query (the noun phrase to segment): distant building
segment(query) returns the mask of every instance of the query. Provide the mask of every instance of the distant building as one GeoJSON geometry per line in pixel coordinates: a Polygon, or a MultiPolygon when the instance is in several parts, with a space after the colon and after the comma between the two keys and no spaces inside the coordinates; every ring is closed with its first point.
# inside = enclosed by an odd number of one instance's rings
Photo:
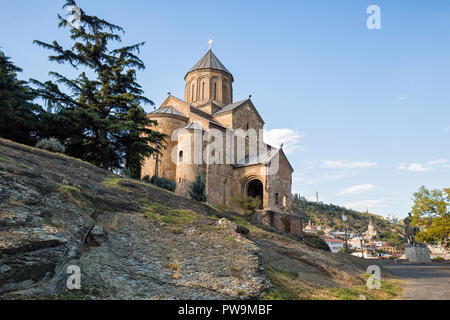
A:
{"type": "Polygon", "coordinates": [[[308,225],[304,228],[304,232],[309,233],[317,234],[317,229],[311,221],[309,221],[308,225]]]}
{"type": "Polygon", "coordinates": [[[345,242],[341,240],[337,239],[324,239],[324,240],[330,248],[331,252],[336,253],[345,248],[345,242]]]}
{"type": "Polygon", "coordinates": [[[365,234],[365,241],[366,239],[368,243],[371,247],[373,245],[373,241],[376,236],[377,236],[377,232],[374,227],[372,219],[371,218],[368,227],[368,229],[365,234]]]}
{"type": "Polygon", "coordinates": [[[385,220],[389,221],[387,222],[395,223],[399,223],[399,218],[396,216],[392,214],[388,214],[385,218],[385,220]]]}
{"type": "Polygon", "coordinates": [[[401,256],[404,254],[404,250],[401,249],[397,247],[390,246],[389,244],[385,243],[380,248],[382,251],[387,253],[393,256],[401,256]]]}

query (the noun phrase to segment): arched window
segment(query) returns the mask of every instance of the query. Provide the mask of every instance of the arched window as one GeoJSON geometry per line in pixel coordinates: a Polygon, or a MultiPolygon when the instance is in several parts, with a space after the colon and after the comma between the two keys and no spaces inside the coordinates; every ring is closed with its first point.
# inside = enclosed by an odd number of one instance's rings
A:
{"type": "Polygon", "coordinates": [[[205,98],[204,96],[205,90],[205,82],[203,82],[202,85],[202,100],[206,99],[205,98]]]}
{"type": "Polygon", "coordinates": [[[283,207],[287,207],[287,197],[285,194],[283,197],[283,207]]]}
{"type": "Polygon", "coordinates": [[[275,195],[275,204],[278,205],[279,203],[279,195],[277,192],[275,195]]]}
{"type": "Polygon", "coordinates": [[[181,163],[183,162],[183,151],[180,151],[179,154],[179,160],[178,158],[180,164],[181,163]]]}
{"type": "Polygon", "coordinates": [[[217,83],[214,83],[214,100],[217,100],[217,83]]]}

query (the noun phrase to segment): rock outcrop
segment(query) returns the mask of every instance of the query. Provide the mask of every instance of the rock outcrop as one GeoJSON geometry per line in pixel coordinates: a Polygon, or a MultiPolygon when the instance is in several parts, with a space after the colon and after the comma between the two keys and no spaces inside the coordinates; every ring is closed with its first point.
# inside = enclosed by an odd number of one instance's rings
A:
{"type": "Polygon", "coordinates": [[[261,252],[253,242],[245,238],[230,221],[220,220],[222,213],[205,204],[201,204],[140,182],[118,176],[76,159],[31,148],[0,139],[0,297],[8,299],[63,296],[67,292],[68,266],[79,266],[81,273],[81,286],[80,295],[93,299],[243,299],[258,297],[271,285],[264,272],[261,252]]]}

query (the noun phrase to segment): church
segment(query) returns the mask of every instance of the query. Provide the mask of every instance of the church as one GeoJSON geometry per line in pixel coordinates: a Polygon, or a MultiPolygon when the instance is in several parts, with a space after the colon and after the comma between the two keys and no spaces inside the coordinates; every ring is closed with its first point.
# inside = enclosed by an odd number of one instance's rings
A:
{"type": "Polygon", "coordinates": [[[185,87],[184,100],[170,94],[160,107],[147,116],[157,122],[156,130],[168,136],[161,154],[146,159],[141,171],[141,176],[156,176],[169,179],[177,183],[176,193],[183,196],[188,196],[191,185],[199,174],[205,182],[207,201],[214,205],[232,206],[231,200],[235,197],[253,197],[259,199],[260,209],[273,210],[280,209],[284,211],[288,209],[291,201],[291,190],[293,169],[283,151],[282,146],[276,147],[265,144],[263,129],[265,123],[250,98],[237,101],[233,100],[233,75],[220,61],[211,49],[185,74],[185,87]]]}

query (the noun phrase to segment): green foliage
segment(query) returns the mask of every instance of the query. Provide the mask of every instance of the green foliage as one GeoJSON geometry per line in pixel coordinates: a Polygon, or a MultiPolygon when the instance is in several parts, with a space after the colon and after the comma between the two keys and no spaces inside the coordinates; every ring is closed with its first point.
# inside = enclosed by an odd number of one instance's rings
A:
{"type": "Polygon", "coordinates": [[[65,148],[60,142],[55,139],[42,139],[37,142],[36,147],[37,148],[53,152],[58,153],[64,154],[65,152],[65,148]]]}
{"type": "MultiPolygon", "coordinates": [[[[140,178],[140,168],[145,158],[157,152],[161,148],[165,135],[151,129],[157,122],[149,120],[142,106],[144,104],[154,104],[144,94],[136,79],[136,72],[145,68],[143,61],[136,55],[144,43],[121,47],[117,47],[117,43],[121,41],[122,28],[97,17],[88,15],[81,9],[80,28],[70,28],[70,36],[73,46],[66,50],[57,42],[47,43],[35,40],[35,44],[54,52],[48,59],[59,64],[67,64],[77,70],[82,69],[76,78],[71,79],[53,71],[49,74],[56,80],[43,83],[36,80],[31,80],[40,96],[47,103],[48,111],[42,116],[41,137],[54,137],[64,142],[67,154],[76,157],[107,169],[126,167],[130,170],[132,178],[140,178]]],[[[69,28],[70,23],[59,15],[59,27],[69,28]]],[[[67,0],[63,8],[77,4],[74,0],[67,0]]]]}
{"type": "Polygon", "coordinates": [[[145,176],[143,180],[148,183],[150,183],[156,186],[167,190],[173,192],[176,190],[176,182],[173,181],[169,179],[155,176],[149,178],[149,176],[145,176]]]}
{"type": "Polygon", "coordinates": [[[192,184],[189,191],[188,192],[191,198],[191,199],[202,202],[206,202],[207,200],[205,193],[206,182],[205,181],[200,174],[198,174],[195,181],[192,184]]]}
{"type": "Polygon", "coordinates": [[[197,217],[196,213],[190,210],[174,209],[167,207],[157,203],[151,202],[146,199],[141,199],[145,212],[146,216],[150,219],[164,222],[172,226],[182,226],[193,223],[197,217]]]}
{"type": "Polygon", "coordinates": [[[36,142],[39,125],[39,114],[43,111],[41,107],[32,102],[36,96],[35,92],[29,87],[25,81],[18,80],[17,73],[23,71],[11,62],[9,57],[5,56],[4,52],[0,50],[0,137],[28,145],[32,145],[36,142]]]}
{"type": "Polygon", "coordinates": [[[450,188],[445,188],[442,190],[437,189],[433,190],[429,190],[423,186],[414,195],[414,205],[412,211],[413,215],[412,224],[421,228],[420,232],[416,235],[416,239],[421,242],[444,244],[450,245],[450,188]]]}
{"type": "Polygon", "coordinates": [[[367,212],[358,212],[344,207],[331,204],[325,204],[321,202],[311,202],[302,197],[298,196],[298,200],[295,201],[296,198],[294,194],[292,204],[294,212],[303,218],[305,222],[311,220],[313,223],[327,226],[336,230],[342,230],[347,227],[349,232],[353,232],[357,233],[361,232],[365,232],[370,221],[371,218],[375,227],[378,232],[387,231],[391,231],[400,232],[402,229],[401,225],[391,223],[379,216],[371,214],[367,212]],[[345,225],[342,220],[342,215],[347,215],[348,221],[345,225]]]}
{"type": "Polygon", "coordinates": [[[234,204],[240,209],[247,215],[253,213],[260,205],[260,200],[252,197],[236,196],[231,199],[232,203],[234,204]]]}
{"type": "Polygon", "coordinates": [[[358,300],[359,296],[359,292],[357,290],[349,288],[337,288],[330,291],[335,295],[336,299],[337,298],[340,300],[358,300]]]}
{"type": "Polygon", "coordinates": [[[405,246],[403,237],[401,235],[388,231],[382,231],[377,238],[388,243],[391,246],[395,247],[404,248],[405,246]]]}

